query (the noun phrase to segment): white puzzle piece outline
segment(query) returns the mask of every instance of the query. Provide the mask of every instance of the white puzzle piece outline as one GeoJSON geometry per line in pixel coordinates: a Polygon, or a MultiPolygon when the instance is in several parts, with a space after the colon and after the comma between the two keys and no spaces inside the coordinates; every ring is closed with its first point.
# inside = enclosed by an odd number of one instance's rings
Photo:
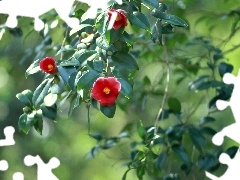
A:
{"type": "MultiPolygon", "coordinates": [[[[226,73],[223,78],[224,83],[229,84],[234,84],[234,88],[229,102],[220,100],[217,101],[216,105],[219,110],[224,110],[228,105],[231,109],[236,122],[222,129],[221,131],[214,135],[212,140],[215,145],[219,146],[223,144],[224,138],[225,136],[239,143],[240,145],[240,134],[238,133],[240,129],[240,113],[239,109],[240,89],[240,70],[239,68],[238,75],[237,77],[236,77],[229,73],[226,73]]],[[[226,153],[222,153],[219,158],[219,161],[223,164],[227,164],[228,168],[226,172],[220,177],[215,176],[210,173],[206,172],[206,176],[211,179],[214,180],[228,180],[230,179],[235,180],[239,180],[240,178],[239,168],[240,166],[240,150],[239,148],[234,158],[232,160],[226,153]]]]}
{"type": "Polygon", "coordinates": [[[60,162],[56,157],[52,157],[49,161],[49,162],[45,164],[40,157],[41,156],[36,155],[36,156],[27,155],[24,159],[24,162],[26,166],[34,166],[32,165],[37,164],[38,168],[37,169],[37,174],[38,180],[47,180],[45,179],[54,180],[60,180],[52,173],[52,169],[53,169],[57,168],[60,164],[60,162]]]}
{"type": "MultiPolygon", "coordinates": [[[[5,139],[0,139],[0,147],[5,146],[10,146],[15,144],[15,142],[13,137],[15,130],[12,126],[8,126],[4,128],[4,133],[5,139]]],[[[0,160],[0,171],[6,171],[8,168],[8,162],[5,160],[0,160]]]]}
{"type": "MultiPolygon", "coordinates": [[[[73,4],[75,0],[4,0],[0,1],[0,14],[9,14],[9,16],[6,21],[5,25],[10,28],[14,28],[18,25],[17,16],[21,16],[33,18],[34,20],[34,28],[36,31],[40,31],[44,28],[44,24],[42,20],[38,17],[49,11],[53,9],[57,12],[60,18],[67,23],[69,27],[74,28],[75,28],[79,25],[79,21],[78,19],[73,17],[69,17],[71,11],[73,7],[73,4]]],[[[84,16],[87,18],[95,18],[97,14],[97,10],[100,9],[105,10],[107,7],[107,5],[110,0],[103,0],[96,2],[96,0],[76,0],[82,2],[87,3],[90,7],[87,11],[84,16]]],[[[122,4],[122,0],[113,0],[119,4],[122,4]]]]}

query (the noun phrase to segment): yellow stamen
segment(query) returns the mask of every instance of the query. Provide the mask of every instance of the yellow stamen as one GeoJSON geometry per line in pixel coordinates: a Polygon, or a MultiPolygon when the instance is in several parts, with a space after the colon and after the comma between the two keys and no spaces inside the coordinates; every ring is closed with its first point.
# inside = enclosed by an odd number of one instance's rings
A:
{"type": "Polygon", "coordinates": [[[54,66],[51,64],[50,64],[46,67],[50,70],[52,70],[54,66]]]}
{"type": "Polygon", "coordinates": [[[122,19],[123,18],[119,15],[118,14],[115,21],[118,21],[122,19]]]}
{"type": "Polygon", "coordinates": [[[107,87],[106,86],[103,90],[103,92],[106,94],[108,94],[112,91],[107,87]]]}

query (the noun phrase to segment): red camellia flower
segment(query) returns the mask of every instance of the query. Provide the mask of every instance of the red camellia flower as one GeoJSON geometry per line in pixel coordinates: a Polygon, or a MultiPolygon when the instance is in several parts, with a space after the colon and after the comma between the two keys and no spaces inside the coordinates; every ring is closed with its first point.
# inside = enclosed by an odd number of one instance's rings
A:
{"type": "Polygon", "coordinates": [[[116,9],[110,9],[108,12],[108,21],[110,21],[113,14],[113,13],[117,13],[117,16],[113,25],[113,27],[115,30],[119,29],[122,25],[126,26],[128,25],[127,20],[127,18],[124,10],[120,9],[114,10],[116,9]]]}
{"type": "Polygon", "coordinates": [[[91,91],[91,93],[94,99],[96,99],[101,105],[105,106],[109,106],[114,105],[115,102],[118,96],[121,89],[121,84],[117,79],[113,77],[109,77],[105,78],[104,77],[100,77],[94,82],[93,87],[91,91]]]}
{"type": "Polygon", "coordinates": [[[40,64],[40,69],[44,72],[51,74],[55,74],[57,72],[57,68],[55,60],[51,57],[47,57],[41,60],[39,66],[40,64]]]}

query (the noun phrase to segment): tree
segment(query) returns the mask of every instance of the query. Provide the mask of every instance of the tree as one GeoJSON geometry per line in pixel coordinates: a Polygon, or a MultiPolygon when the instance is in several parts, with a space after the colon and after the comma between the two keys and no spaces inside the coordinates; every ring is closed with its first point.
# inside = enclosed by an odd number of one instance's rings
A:
{"type": "MultiPolygon", "coordinates": [[[[32,30],[31,20],[23,17],[19,18],[19,26],[13,29],[1,26],[2,45],[1,51],[3,62],[2,74],[13,71],[12,79],[19,79],[18,93],[6,85],[4,91],[10,89],[11,93],[5,99],[10,102],[17,103],[16,110],[20,116],[18,122],[10,122],[27,135],[32,130],[44,135],[44,128],[54,129],[51,135],[40,141],[43,146],[38,146],[39,140],[35,136],[18,134],[22,147],[29,145],[36,153],[41,154],[46,158],[58,155],[62,165],[56,170],[56,174],[65,179],[77,179],[89,176],[88,169],[78,170],[88,163],[81,160],[83,155],[79,152],[89,150],[87,158],[93,158],[97,162],[89,168],[99,168],[100,158],[104,163],[100,168],[104,170],[98,178],[104,177],[117,178],[108,171],[109,161],[120,161],[117,166],[124,165],[118,178],[127,179],[201,179],[205,177],[205,170],[221,174],[225,167],[218,162],[220,152],[226,152],[232,156],[236,153],[237,148],[235,143],[230,140],[220,148],[214,146],[211,142],[211,137],[225,125],[232,121],[231,112],[221,112],[216,109],[216,100],[228,100],[231,96],[233,85],[227,85],[222,82],[223,75],[228,72],[236,73],[239,65],[234,59],[234,54],[238,49],[239,45],[235,43],[239,28],[239,7],[229,1],[211,1],[219,8],[211,9],[212,5],[207,1],[196,2],[190,1],[129,0],[120,5],[111,0],[107,8],[98,13],[96,19],[88,19],[83,15],[89,7],[85,4],[76,2],[71,16],[80,19],[80,25],[72,30],[59,17],[54,10],[50,11],[42,16],[45,24],[44,29],[38,32],[32,30]],[[19,114],[20,104],[12,98],[14,92],[23,105],[23,112],[19,114]],[[25,67],[27,80],[22,79],[25,67]],[[7,41],[11,36],[12,42],[7,41]],[[17,44],[24,44],[22,48],[17,44]],[[222,9],[221,13],[215,10],[222,9]],[[48,125],[43,127],[43,122],[48,125]],[[6,61],[7,56],[10,62],[6,61]]],[[[25,147],[20,157],[28,151],[25,147]]],[[[11,107],[9,118],[13,117],[11,107]]],[[[94,175],[90,175],[90,179],[94,179],[94,175]]],[[[7,92],[2,95],[6,96],[7,92]]]]}

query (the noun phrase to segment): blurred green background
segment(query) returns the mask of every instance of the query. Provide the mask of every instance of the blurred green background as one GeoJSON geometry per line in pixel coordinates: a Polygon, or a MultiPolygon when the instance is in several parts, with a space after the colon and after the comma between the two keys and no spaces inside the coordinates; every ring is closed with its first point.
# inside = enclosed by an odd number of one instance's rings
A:
{"type": "MultiPolygon", "coordinates": [[[[19,26],[22,30],[22,35],[7,28],[1,28],[0,35],[0,139],[4,138],[3,129],[7,126],[13,126],[16,130],[14,137],[16,143],[14,146],[0,147],[0,160],[4,159],[8,161],[10,168],[6,171],[0,171],[0,179],[7,180],[11,180],[14,172],[22,172],[27,180],[32,180],[36,179],[37,166],[28,167],[24,165],[23,160],[26,155],[39,155],[46,164],[53,157],[57,157],[60,161],[60,166],[52,171],[60,180],[113,180],[120,179],[126,170],[125,163],[129,161],[130,143],[130,139],[123,140],[116,146],[108,150],[102,151],[93,159],[88,159],[88,154],[92,147],[96,145],[96,141],[88,135],[87,107],[83,104],[75,110],[71,116],[67,116],[69,104],[66,103],[62,109],[62,112],[58,113],[57,123],[44,119],[44,128],[43,136],[39,135],[33,130],[27,135],[19,131],[17,125],[18,119],[22,112],[22,105],[17,99],[15,95],[25,89],[29,89],[34,90],[42,80],[43,76],[41,73],[30,76],[26,79],[24,73],[41,49],[46,48],[46,54],[42,54],[42,57],[55,55],[56,51],[48,51],[47,46],[40,46],[42,39],[38,32],[33,31],[32,18],[19,18],[19,26]]],[[[233,75],[237,75],[240,66],[239,59],[240,48],[237,48],[232,51],[228,52],[229,49],[239,46],[239,40],[240,36],[238,23],[240,15],[227,16],[232,10],[236,10],[240,11],[240,0],[174,0],[172,1],[165,1],[169,7],[170,12],[186,20],[189,24],[189,29],[177,29],[176,35],[170,36],[166,42],[169,47],[175,50],[178,56],[182,55],[195,54],[197,56],[204,51],[203,47],[195,46],[183,47],[184,43],[194,37],[198,36],[202,36],[210,40],[212,45],[219,47],[225,54],[225,61],[234,65],[233,75]],[[237,31],[230,38],[233,29],[237,31]],[[236,27],[232,27],[235,22],[236,27]]],[[[90,109],[90,133],[99,132],[104,136],[117,136],[127,124],[131,123],[135,124],[139,119],[143,120],[144,126],[153,125],[155,117],[158,111],[161,101],[160,96],[150,95],[146,97],[145,109],[141,110],[141,102],[136,103],[133,98],[128,105],[123,108],[117,107],[116,116],[112,119],[108,119],[97,110],[93,108],[90,109]]],[[[152,60],[153,54],[159,54],[163,50],[155,44],[151,43],[139,44],[134,45],[134,49],[139,49],[142,53],[138,59],[140,70],[134,74],[134,79],[136,86],[135,93],[138,94],[137,87],[146,75],[153,84],[157,81],[163,69],[161,62],[152,60]]],[[[196,93],[188,90],[188,83],[200,74],[206,73],[203,68],[194,76],[186,77],[180,84],[176,84],[177,75],[171,76],[170,90],[170,94],[179,99],[182,103],[183,111],[189,112],[192,106],[202,97],[203,92],[196,93]]],[[[213,126],[216,131],[235,121],[229,108],[221,112],[216,112],[213,116],[219,119],[213,126]]],[[[61,45],[64,37],[64,28],[61,21],[55,28],[49,30],[49,34],[55,44],[61,45]]],[[[203,100],[201,104],[190,120],[193,124],[198,121],[202,115],[207,113],[206,102],[203,100]]],[[[134,171],[129,171],[127,178],[129,180],[133,180],[137,179],[134,171]]],[[[161,127],[166,127],[174,123],[174,117],[169,121],[164,121],[161,127]]],[[[4,24],[8,15],[0,14],[0,24],[4,24]]],[[[224,144],[227,148],[235,143],[228,139],[224,144]]],[[[137,140],[136,133],[133,129],[130,134],[132,139],[137,140]]],[[[159,92],[164,89],[164,84],[159,86],[159,92]]],[[[202,172],[198,179],[204,179],[202,172]]],[[[151,179],[150,177],[144,176],[144,179],[151,179]]],[[[175,63],[170,66],[174,69],[175,63]]],[[[45,16],[51,20],[51,17],[45,16]]],[[[129,28],[129,31],[135,31],[129,28]]]]}

